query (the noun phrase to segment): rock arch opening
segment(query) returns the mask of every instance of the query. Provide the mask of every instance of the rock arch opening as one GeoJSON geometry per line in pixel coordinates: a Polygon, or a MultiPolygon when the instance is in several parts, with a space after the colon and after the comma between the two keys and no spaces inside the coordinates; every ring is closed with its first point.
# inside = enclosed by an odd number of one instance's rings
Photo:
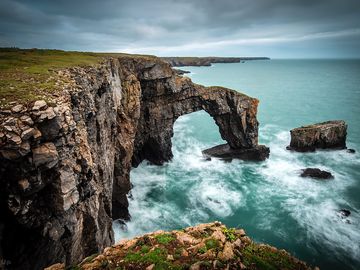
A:
{"type": "Polygon", "coordinates": [[[178,158],[186,158],[187,155],[194,155],[194,154],[198,157],[202,155],[201,151],[212,146],[227,143],[221,137],[219,132],[219,128],[216,124],[213,118],[208,114],[202,110],[181,116],[175,121],[174,126],[174,134],[171,141],[172,143],[172,151],[175,159],[178,158]]]}

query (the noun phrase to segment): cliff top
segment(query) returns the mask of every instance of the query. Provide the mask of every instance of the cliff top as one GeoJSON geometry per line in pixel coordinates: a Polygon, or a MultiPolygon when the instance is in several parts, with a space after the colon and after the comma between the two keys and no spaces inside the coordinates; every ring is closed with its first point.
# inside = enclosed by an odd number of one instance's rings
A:
{"type": "MultiPolygon", "coordinates": [[[[59,77],[58,71],[67,68],[78,66],[91,66],[99,64],[107,58],[112,57],[126,57],[130,56],[129,54],[117,53],[102,53],[80,52],[75,52],[56,50],[30,49],[4,48],[0,48],[0,108],[6,107],[13,104],[26,103],[39,99],[43,99],[47,100],[59,91],[61,91],[63,82],[59,77]]],[[[156,58],[155,56],[139,55],[131,55],[132,58],[140,57],[141,58],[156,58]]]]}
{"type": "MultiPolygon", "coordinates": [[[[289,269],[303,270],[312,269],[304,263],[293,257],[283,250],[279,250],[270,246],[253,242],[242,229],[230,229],[218,222],[203,224],[181,230],[167,232],[159,231],[141,236],[130,240],[123,240],[111,247],[106,248],[102,254],[95,254],[86,258],[79,264],[66,269],[82,269],[86,270],[95,269],[136,269],[157,270],[174,269],[172,270],[188,269],[192,270],[213,269],[289,269]]],[[[49,270],[56,270],[65,269],[64,264],[56,264],[46,269],[49,270]]]]}
{"type": "Polygon", "coordinates": [[[6,109],[18,104],[25,104],[37,100],[44,100],[51,104],[54,97],[58,97],[61,92],[70,83],[60,74],[62,70],[75,67],[85,67],[98,65],[110,58],[127,58],[145,60],[152,60],[158,62],[166,62],[173,66],[186,65],[211,65],[211,63],[230,63],[239,62],[244,59],[262,59],[264,58],[245,57],[241,58],[229,57],[168,57],[160,58],[150,55],[143,55],[119,53],[103,53],[83,52],[41,49],[0,48],[0,109],[6,109]]]}

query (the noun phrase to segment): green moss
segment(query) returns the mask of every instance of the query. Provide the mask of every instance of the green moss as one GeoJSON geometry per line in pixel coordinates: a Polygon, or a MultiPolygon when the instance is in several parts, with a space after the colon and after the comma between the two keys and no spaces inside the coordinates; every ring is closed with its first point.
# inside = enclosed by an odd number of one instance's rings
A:
{"type": "Polygon", "coordinates": [[[99,253],[94,253],[96,254],[93,254],[87,257],[82,261],[80,265],[82,265],[90,262],[99,255],[97,254],[99,253]]]}
{"type": "Polygon", "coordinates": [[[155,238],[156,239],[158,243],[166,245],[167,244],[168,244],[174,240],[175,240],[175,237],[173,235],[169,234],[158,234],[160,235],[156,235],[155,238]]]}
{"type": "Polygon", "coordinates": [[[204,267],[208,268],[206,269],[211,269],[212,267],[212,266],[211,262],[207,261],[203,261],[201,265],[204,267]]]}
{"type": "Polygon", "coordinates": [[[220,247],[219,246],[219,241],[215,239],[211,238],[205,241],[205,245],[207,249],[208,250],[216,248],[220,247]]]}
{"type": "Polygon", "coordinates": [[[226,228],[222,230],[225,235],[227,240],[232,242],[236,240],[237,237],[235,233],[235,229],[233,228],[226,228]]]}
{"type": "Polygon", "coordinates": [[[108,267],[109,266],[109,262],[106,260],[102,260],[104,261],[101,261],[100,267],[104,269],[108,267]]]}
{"type": "Polygon", "coordinates": [[[150,247],[146,245],[143,245],[140,250],[140,252],[144,254],[144,253],[148,253],[150,251],[150,247]]]}
{"type": "Polygon", "coordinates": [[[207,248],[208,247],[204,246],[202,247],[197,251],[202,254],[203,254],[207,252],[207,248]]]}
{"type": "Polygon", "coordinates": [[[124,259],[125,261],[132,262],[137,262],[154,263],[158,263],[164,261],[166,261],[167,252],[165,249],[159,248],[155,248],[155,249],[144,254],[145,253],[141,251],[139,252],[131,252],[126,255],[124,259]]]}
{"type": "Polygon", "coordinates": [[[270,247],[266,246],[260,246],[256,244],[250,244],[243,249],[242,253],[244,257],[243,261],[244,261],[245,266],[256,265],[256,269],[265,270],[287,269],[291,270],[292,269],[297,269],[297,265],[293,261],[289,255],[284,252],[278,251],[279,250],[273,251],[270,247]]]}
{"type": "Polygon", "coordinates": [[[70,266],[65,269],[67,270],[81,270],[81,267],[77,265],[73,265],[75,266],[70,266]]]}
{"type": "Polygon", "coordinates": [[[176,249],[173,256],[175,260],[176,259],[179,259],[181,257],[183,250],[183,248],[176,248],[176,249]]]}

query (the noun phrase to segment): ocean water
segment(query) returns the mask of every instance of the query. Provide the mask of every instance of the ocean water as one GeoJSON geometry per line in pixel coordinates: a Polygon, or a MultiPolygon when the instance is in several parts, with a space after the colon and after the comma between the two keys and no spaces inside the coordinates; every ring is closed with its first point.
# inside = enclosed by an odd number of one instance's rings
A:
{"type": "Polygon", "coordinates": [[[212,118],[202,111],[180,117],[175,124],[173,142],[174,159],[163,166],[151,166],[145,161],[131,172],[131,180],[134,186],[129,197],[132,220],[124,226],[114,223],[116,241],[160,229],[175,229],[200,223],[219,220],[229,226],[244,228],[249,236],[259,242],[264,242],[286,250],[310,264],[325,269],[360,269],[360,84],[360,60],[270,60],[231,64],[217,64],[210,67],[188,67],[182,68],[192,72],[189,76],[194,82],[206,85],[220,85],[238,90],[260,100],[258,115],[260,124],[259,141],[271,148],[270,158],[264,162],[247,162],[235,160],[230,163],[215,159],[203,161],[201,150],[223,142],[212,118]],[[285,148],[290,142],[289,130],[295,127],[332,119],[344,119],[348,125],[347,147],[356,149],[358,153],[352,154],[342,151],[318,151],[314,153],[299,153],[289,152],[285,148]],[[306,167],[316,167],[333,172],[335,179],[323,181],[299,177],[299,171],[306,167]],[[351,214],[347,219],[342,218],[337,211],[344,208],[350,210],[351,214]]]}

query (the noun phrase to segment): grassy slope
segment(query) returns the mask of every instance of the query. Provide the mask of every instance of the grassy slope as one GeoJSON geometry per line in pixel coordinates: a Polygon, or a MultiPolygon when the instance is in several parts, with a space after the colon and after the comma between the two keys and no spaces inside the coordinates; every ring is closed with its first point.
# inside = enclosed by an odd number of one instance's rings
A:
{"type": "MultiPolygon", "coordinates": [[[[54,50],[27,49],[27,50],[12,48],[0,48],[0,107],[7,107],[13,103],[26,103],[40,98],[43,99],[52,96],[56,91],[61,91],[61,87],[57,82],[59,78],[56,71],[62,69],[77,66],[89,66],[99,64],[105,57],[118,57],[127,56],[127,54],[113,53],[70,52],[54,50]]],[[[141,55],[132,55],[132,57],[138,57],[141,55]]]]}

